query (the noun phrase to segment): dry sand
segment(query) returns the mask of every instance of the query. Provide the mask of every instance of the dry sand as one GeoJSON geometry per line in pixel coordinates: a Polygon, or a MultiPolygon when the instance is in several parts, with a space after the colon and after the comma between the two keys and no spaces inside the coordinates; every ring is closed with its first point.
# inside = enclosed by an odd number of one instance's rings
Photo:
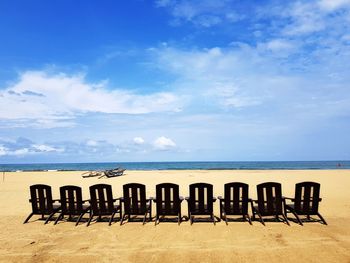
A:
{"type": "MultiPolygon", "coordinates": [[[[0,173],[0,262],[40,262],[44,261],[57,262],[108,262],[114,260],[118,262],[280,262],[350,262],[350,170],[296,171],[228,171],[127,171],[125,176],[109,179],[81,178],[81,172],[30,172],[6,173],[4,181],[0,173]],[[29,185],[39,183],[52,185],[54,198],[59,198],[59,186],[71,184],[83,187],[84,198],[88,198],[88,186],[97,183],[107,183],[113,186],[114,197],[121,196],[122,185],[131,182],[146,183],[148,196],[154,196],[156,183],[172,182],[180,185],[181,196],[188,196],[188,185],[195,182],[206,182],[214,184],[214,195],[222,195],[224,182],[242,181],[249,184],[251,198],[256,196],[256,184],[269,181],[282,182],[284,196],[293,196],[295,183],[303,181],[315,181],[321,183],[321,196],[323,200],[320,206],[320,212],[328,222],[328,226],[317,223],[305,223],[304,227],[292,222],[290,227],[282,223],[270,222],[264,227],[260,222],[254,222],[252,227],[246,222],[233,222],[226,226],[224,222],[217,223],[215,227],[212,223],[195,223],[191,226],[188,222],[184,222],[179,226],[174,223],[161,223],[155,227],[153,222],[142,226],[140,222],[127,223],[121,227],[118,222],[109,227],[107,222],[92,223],[88,228],[85,223],[75,227],[73,222],[62,222],[55,226],[51,223],[45,226],[35,215],[28,224],[21,224],[31,211],[29,201],[29,185]]],[[[183,215],[187,210],[187,204],[183,202],[183,215]]],[[[218,217],[218,203],[215,203],[215,213],[218,217]]]]}

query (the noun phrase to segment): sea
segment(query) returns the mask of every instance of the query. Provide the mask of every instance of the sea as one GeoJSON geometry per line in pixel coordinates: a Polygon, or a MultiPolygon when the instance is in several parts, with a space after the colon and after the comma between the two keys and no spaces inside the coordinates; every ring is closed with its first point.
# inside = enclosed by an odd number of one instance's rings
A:
{"type": "Polygon", "coordinates": [[[0,172],[7,171],[92,171],[110,169],[121,167],[130,170],[285,170],[296,170],[300,169],[313,170],[340,169],[350,169],[350,161],[344,161],[338,160],[340,161],[245,161],[241,162],[235,161],[226,161],[218,162],[214,161],[186,162],[116,162],[82,163],[43,163],[21,164],[0,164],[0,172]]]}

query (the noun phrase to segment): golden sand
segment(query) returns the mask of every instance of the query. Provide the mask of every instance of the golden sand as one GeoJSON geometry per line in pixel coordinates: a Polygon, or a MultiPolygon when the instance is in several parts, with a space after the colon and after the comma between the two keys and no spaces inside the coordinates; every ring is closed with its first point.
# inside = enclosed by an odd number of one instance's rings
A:
{"type": "MultiPolygon", "coordinates": [[[[30,172],[6,173],[4,181],[0,173],[0,262],[41,262],[45,261],[56,262],[136,262],[250,262],[350,262],[350,170],[330,170],[312,171],[308,170],[286,171],[264,171],[260,170],[242,171],[188,170],[184,171],[126,171],[125,176],[109,179],[81,178],[82,172],[30,172]],[[88,228],[84,222],[76,228],[72,222],[62,222],[54,226],[52,222],[46,225],[34,215],[28,224],[23,225],[23,221],[31,211],[29,200],[29,186],[38,183],[52,185],[54,198],[59,198],[59,187],[70,184],[82,186],[84,198],[89,199],[88,186],[98,183],[112,184],[114,197],[122,196],[122,184],[134,182],[146,184],[148,196],[155,196],[155,184],[166,182],[172,182],[180,185],[181,196],[188,196],[188,185],[197,182],[213,183],[215,196],[222,195],[224,183],[241,181],[250,184],[250,196],[254,198],[256,194],[256,185],[263,182],[274,181],[282,183],[283,196],[294,196],[295,183],[303,181],[313,181],[321,183],[321,196],[323,200],[320,205],[320,212],[328,222],[328,226],[317,223],[306,223],[302,226],[292,222],[290,227],[283,223],[267,222],[265,228],[260,222],[254,222],[252,227],[246,222],[230,222],[228,226],[223,222],[218,222],[215,227],[212,223],[195,223],[191,226],[189,222],[184,222],[179,226],[175,223],[161,223],[155,227],[154,222],[143,225],[138,222],[127,223],[121,227],[118,222],[109,227],[107,222],[92,223],[88,228]]],[[[215,202],[215,214],[219,217],[219,205],[215,202]]],[[[187,204],[183,201],[183,215],[187,213],[187,204]]]]}

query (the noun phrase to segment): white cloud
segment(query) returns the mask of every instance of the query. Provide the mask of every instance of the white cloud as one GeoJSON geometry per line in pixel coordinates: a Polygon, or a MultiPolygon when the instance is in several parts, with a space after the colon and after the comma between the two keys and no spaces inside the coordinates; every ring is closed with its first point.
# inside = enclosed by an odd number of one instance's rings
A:
{"type": "Polygon", "coordinates": [[[141,137],[135,137],[133,140],[134,143],[138,145],[141,145],[145,143],[145,140],[141,137]]]}
{"type": "Polygon", "coordinates": [[[175,1],[171,0],[156,0],[155,3],[156,7],[165,7],[170,5],[175,1]]]}
{"type": "Polygon", "coordinates": [[[176,147],[176,145],[174,141],[169,138],[162,136],[156,139],[153,144],[155,148],[155,149],[160,150],[169,150],[176,147]]]}
{"type": "Polygon", "coordinates": [[[94,140],[88,140],[86,143],[87,146],[92,146],[93,147],[98,145],[98,142],[94,140]]]}
{"type": "Polygon", "coordinates": [[[318,3],[321,8],[327,11],[333,11],[340,8],[350,6],[350,0],[320,0],[318,3]]]}
{"type": "Polygon", "coordinates": [[[4,156],[7,155],[7,150],[4,146],[0,145],[0,156],[4,156]]]}
{"type": "Polygon", "coordinates": [[[42,122],[48,122],[63,121],[71,119],[78,115],[90,112],[111,113],[142,114],[146,113],[170,111],[175,111],[181,106],[181,102],[177,96],[168,92],[162,92],[146,95],[140,95],[126,90],[118,89],[111,90],[107,88],[105,83],[93,84],[87,83],[82,76],[77,75],[71,76],[63,74],[50,75],[40,71],[29,71],[22,74],[18,82],[11,86],[0,91],[0,119],[38,119],[42,122]]]}
{"type": "Polygon", "coordinates": [[[283,39],[272,39],[266,43],[266,47],[268,50],[275,51],[285,50],[289,50],[294,48],[294,46],[290,41],[283,39]]]}
{"type": "Polygon", "coordinates": [[[33,144],[32,147],[36,150],[40,152],[62,152],[63,150],[64,149],[60,149],[52,147],[48,145],[42,144],[33,144]]]}
{"type": "Polygon", "coordinates": [[[233,0],[223,0],[219,1],[215,0],[185,0],[179,1],[161,0],[156,1],[156,6],[159,7],[167,8],[170,12],[174,20],[171,23],[171,25],[179,25],[185,22],[189,22],[199,27],[209,28],[216,25],[222,24],[226,22],[231,23],[236,22],[246,17],[242,15],[237,14],[235,10],[231,6],[233,0]]]}
{"type": "MultiPolygon", "coordinates": [[[[266,65],[271,62],[267,59],[264,61],[263,57],[258,54],[258,51],[250,47],[221,49],[217,47],[209,49],[183,50],[169,47],[163,48],[153,49],[159,68],[177,76],[178,79],[171,85],[174,90],[178,90],[183,94],[193,98],[191,102],[199,108],[205,109],[209,106],[214,107],[218,105],[225,108],[236,108],[247,107],[259,104],[264,100],[265,87],[264,83],[270,79],[266,75],[259,72],[260,64],[266,65]],[[198,105],[202,102],[207,106],[198,105]],[[253,72],[252,68],[256,69],[253,72]]],[[[271,75],[275,69],[271,68],[271,75]]]]}

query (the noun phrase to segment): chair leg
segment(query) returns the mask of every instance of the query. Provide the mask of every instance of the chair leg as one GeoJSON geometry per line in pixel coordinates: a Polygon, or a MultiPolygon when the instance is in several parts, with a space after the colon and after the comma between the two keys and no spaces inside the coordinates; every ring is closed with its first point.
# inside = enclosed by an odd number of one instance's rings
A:
{"type": "Polygon", "coordinates": [[[149,215],[149,222],[153,221],[152,220],[152,203],[150,204],[149,215]]]}
{"type": "Polygon", "coordinates": [[[290,224],[285,214],[283,213],[282,212],[282,216],[286,222],[289,227],[290,225],[290,224]]]}
{"type": "Polygon", "coordinates": [[[56,220],[55,220],[54,224],[55,226],[62,217],[63,219],[63,213],[64,212],[60,213],[56,220]]]}
{"type": "Polygon", "coordinates": [[[291,212],[296,218],[298,222],[302,227],[303,225],[303,224],[300,218],[295,212],[291,210],[291,212]]]}
{"type": "Polygon", "coordinates": [[[216,223],[215,218],[213,212],[211,216],[211,217],[213,221],[215,227],[216,223]]]}
{"type": "Polygon", "coordinates": [[[180,225],[182,220],[181,215],[181,213],[179,213],[178,216],[178,225],[180,225]]]}
{"type": "Polygon", "coordinates": [[[23,224],[26,224],[29,220],[34,214],[35,213],[31,213],[26,219],[23,224]]]}
{"type": "Polygon", "coordinates": [[[86,212],[85,212],[81,213],[81,214],[78,219],[75,225],[76,226],[78,226],[82,218],[86,212]]]}
{"type": "Polygon", "coordinates": [[[228,221],[226,213],[223,213],[223,218],[225,221],[226,225],[228,225],[228,221]]]}
{"type": "Polygon", "coordinates": [[[147,214],[147,212],[146,212],[143,219],[143,225],[144,225],[146,220],[147,214]]]}
{"type": "Polygon", "coordinates": [[[158,219],[159,221],[159,215],[157,213],[155,220],[155,227],[157,224],[158,219]]]}
{"type": "Polygon", "coordinates": [[[89,226],[94,216],[94,215],[95,214],[91,213],[87,224],[87,228],[89,226]]]}
{"type": "Polygon", "coordinates": [[[322,217],[320,213],[317,213],[318,216],[325,225],[328,225],[324,218],[322,217]]]}
{"type": "Polygon", "coordinates": [[[113,212],[109,221],[109,226],[110,226],[113,220],[114,216],[116,212],[113,212]]]}
{"type": "Polygon", "coordinates": [[[245,215],[250,225],[252,225],[252,223],[251,218],[249,214],[248,214],[246,215],[245,215]]]}
{"type": "Polygon", "coordinates": [[[125,217],[125,214],[121,216],[120,225],[122,225],[125,217]]]}
{"type": "Polygon", "coordinates": [[[223,208],[222,210],[223,203],[221,199],[220,201],[220,217],[222,220],[223,216],[223,208]]]}
{"type": "Polygon", "coordinates": [[[189,213],[190,224],[192,225],[193,223],[193,215],[192,217],[191,213],[189,213]]]}
{"type": "Polygon", "coordinates": [[[261,214],[257,212],[258,217],[259,216],[261,223],[265,226],[266,226],[264,221],[261,215],[259,215],[261,214]]]}
{"type": "Polygon", "coordinates": [[[54,212],[49,215],[49,216],[46,220],[44,224],[47,224],[49,222],[56,212],[54,212]]]}

